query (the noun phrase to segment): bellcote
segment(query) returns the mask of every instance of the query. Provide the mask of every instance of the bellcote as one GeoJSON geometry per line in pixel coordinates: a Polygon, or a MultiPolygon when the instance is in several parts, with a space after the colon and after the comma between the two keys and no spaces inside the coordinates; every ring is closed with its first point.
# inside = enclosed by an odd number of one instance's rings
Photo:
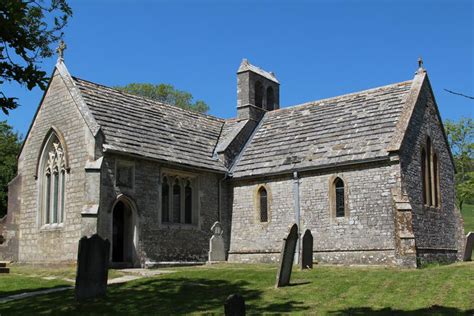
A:
{"type": "Polygon", "coordinates": [[[268,72],[249,63],[248,59],[243,59],[237,72],[237,110],[239,119],[249,119],[259,121],[263,116],[265,112],[279,109],[279,82],[273,72],[268,72]]]}

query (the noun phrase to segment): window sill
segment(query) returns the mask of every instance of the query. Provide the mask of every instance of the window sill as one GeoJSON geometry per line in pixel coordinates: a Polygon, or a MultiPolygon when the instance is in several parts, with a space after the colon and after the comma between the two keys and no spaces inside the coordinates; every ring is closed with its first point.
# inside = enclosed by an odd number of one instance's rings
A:
{"type": "Polygon", "coordinates": [[[53,231],[62,230],[64,227],[64,223],[54,223],[52,224],[45,224],[40,227],[40,230],[43,231],[53,231]]]}
{"type": "Polygon", "coordinates": [[[175,229],[191,230],[195,229],[198,230],[199,228],[200,227],[196,224],[190,224],[178,223],[174,223],[162,222],[161,225],[162,228],[175,229]]]}

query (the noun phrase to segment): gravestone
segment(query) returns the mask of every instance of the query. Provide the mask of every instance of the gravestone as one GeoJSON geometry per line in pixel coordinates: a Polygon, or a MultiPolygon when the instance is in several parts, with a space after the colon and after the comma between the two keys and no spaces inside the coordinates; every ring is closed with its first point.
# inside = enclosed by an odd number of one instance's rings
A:
{"type": "Polygon", "coordinates": [[[289,229],[288,237],[283,240],[283,244],[282,251],[280,257],[280,264],[277,275],[276,288],[289,285],[291,275],[298,236],[298,228],[297,224],[293,224],[289,229]]]}
{"type": "Polygon", "coordinates": [[[99,235],[95,234],[88,238],[85,236],[80,239],[79,243],[77,265],[77,269],[75,289],[75,294],[76,300],[80,301],[105,296],[107,287],[110,242],[106,239],[102,239],[99,235]]]}
{"type": "Polygon", "coordinates": [[[301,265],[301,269],[312,269],[313,267],[313,237],[311,231],[308,229],[306,229],[302,239],[302,246],[301,265]]]}
{"type": "Polygon", "coordinates": [[[225,246],[223,236],[223,230],[222,226],[220,222],[216,221],[211,228],[212,233],[213,231],[213,235],[210,239],[209,254],[208,262],[214,262],[225,261],[226,259],[225,246]]]}
{"type": "Polygon", "coordinates": [[[224,304],[225,314],[227,316],[242,316],[246,315],[246,311],[244,298],[241,295],[237,294],[233,294],[228,296],[224,304]]]}
{"type": "Polygon", "coordinates": [[[469,232],[466,236],[465,250],[464,253],[463,261],[471,261],[472,254],[474,246],[474,234],[473,232],[469,232]]]}

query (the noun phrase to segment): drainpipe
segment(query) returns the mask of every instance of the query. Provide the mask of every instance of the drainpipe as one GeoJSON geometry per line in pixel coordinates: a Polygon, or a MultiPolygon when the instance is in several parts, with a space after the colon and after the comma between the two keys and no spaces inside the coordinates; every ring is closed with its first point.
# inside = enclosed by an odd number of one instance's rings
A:
{"type": "Polygon", "coordinates": [[[295,257],[294,257],[296,264],[299,264],[300,248],[300,200],[299,183],[299,179],[298,172],[294,170],[293,177],[293,181],[294,179],[293,186],[294,201],[295,217],[295,223],[297,224],[298,230],[298,238],[296,248],[295,257]]]}
{"type": "Polygon", "coordinates": [[[222,225],[222,188],[221,190],[222,182],[225,181],[228,177],[228,173],[227,171],[222,179],[218,179],[218,214],[217,219],[222,225]]]}

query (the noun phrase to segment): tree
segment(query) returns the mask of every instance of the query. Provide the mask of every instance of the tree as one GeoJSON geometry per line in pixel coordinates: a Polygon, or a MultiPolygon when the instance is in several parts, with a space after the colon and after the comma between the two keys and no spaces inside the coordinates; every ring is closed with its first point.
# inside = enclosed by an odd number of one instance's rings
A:
{"type": "Polygon", "coordinates": [[[464,203],[474,203],[474,146],[473,142],[474,138],[474,123],[472,118],[462,118],[457,122],[455,122],[448,120],[445,123],[446,134],[453,154],[457,172],[455,180],[456,182],[456,196],[459,207],[461,210],[464,203]]]}
{"type": "Polygon", "coordinates": [[[6,121],[0,121],[0,161],[2,162],[0,165],[0,218],[4,216],[7,212],[8,194],[8,183],[15,177],[17,170],[17,158],[21,145],[21,137],[17,133],[13,132],[12,127],[7,124],[6,121]]]}
{"type": "Polygon", "coordinates": [[[160,84],[138,83],[132,83],[125,86],[117,86],[116,89],[136,95],[179,107],[185,109],[201,113],[206,113],[209,109],[208,105],[204,101],[200,100],[193,102],[193,97],[191,93],[175,89],[171,84],[160,84]]]}
{"type": "MultiPolygon", "coordinates": [[[[40,60],[52,56],[53,52],[51,45],[59,40],[62,36],[61,30],[66,26],[68,19],[72,14],[71,9],[64,0],[0,0],[0,85],[6,81],[10,82],[14,81],[31,90],[38,85],[44,91],[48,80],[46,73],[38,67],[40,60]]],[[[17,98],[6,96],[4,92],[0,90],[0,107],[5,114],[18,106],[17,98]]]]}

